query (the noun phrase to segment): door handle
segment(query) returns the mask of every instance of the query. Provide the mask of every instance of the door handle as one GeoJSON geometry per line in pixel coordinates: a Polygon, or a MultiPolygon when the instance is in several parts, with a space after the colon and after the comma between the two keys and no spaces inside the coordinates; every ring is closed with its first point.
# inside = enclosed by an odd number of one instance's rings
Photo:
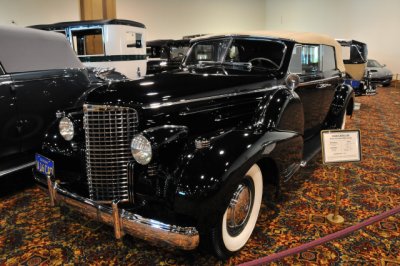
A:
{"type": "Polygon", "coordinates": [[[16,90],[15,86],[11,84],[10,87],[9,85],[10,91],[11,93],[15,93],[16,91],[16,90]]]}
{"type": "Polygon", "coordinates": [[[331,87],[332,85],[328,83],[321,83],[323,84],[319,84],[315,87],[319,89],[322,88],[331,87]]]}

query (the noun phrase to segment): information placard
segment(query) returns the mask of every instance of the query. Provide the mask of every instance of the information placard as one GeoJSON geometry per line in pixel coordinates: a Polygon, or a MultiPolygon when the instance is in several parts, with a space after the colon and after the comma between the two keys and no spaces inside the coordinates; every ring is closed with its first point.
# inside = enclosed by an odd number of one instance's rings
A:
{"type": "Polygon", "coordinates": [[[349,162],[357,162],[361,161],[361,153],[360,130],[325,130],[321,132],[322,156],[324,164],[330,163],[349,162]]]}

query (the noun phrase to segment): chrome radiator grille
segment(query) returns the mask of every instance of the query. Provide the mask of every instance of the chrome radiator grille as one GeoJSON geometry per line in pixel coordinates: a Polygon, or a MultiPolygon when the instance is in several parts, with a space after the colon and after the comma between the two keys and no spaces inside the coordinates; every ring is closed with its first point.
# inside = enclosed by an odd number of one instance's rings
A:
{"type": "Polygon", "coordinates": [[[136,110],[126,107],[95,105],[84,105],[84,124],[86,144],[86,153],[87,173],[90,198],[97,201],[108,202],[117,199],[124,201],[128,200],[128,172],[127,165],[132,159],[130,148],[130,143],[134,135],[137,131],[138,123],[138,116],[136,110]]]}

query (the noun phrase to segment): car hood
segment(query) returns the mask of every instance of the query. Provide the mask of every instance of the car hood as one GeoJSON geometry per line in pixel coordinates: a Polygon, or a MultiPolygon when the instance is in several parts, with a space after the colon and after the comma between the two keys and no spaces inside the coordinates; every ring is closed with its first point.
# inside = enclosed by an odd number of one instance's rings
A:
{"type": "Polygon", "coordinates": [[[278,84],[274,74],[255,75],[221,74],[215,72],[215,74],[203,73],[184,71],[163,73],[146,77],[140,80],[116,82],[103,86],[92,91],[86,95],[85,102],[91,104],[124,105],[131,106],[136,105],[149,106],[172,102],[188,100],[219,95],[239,93],[270,87],[278,84]]]}

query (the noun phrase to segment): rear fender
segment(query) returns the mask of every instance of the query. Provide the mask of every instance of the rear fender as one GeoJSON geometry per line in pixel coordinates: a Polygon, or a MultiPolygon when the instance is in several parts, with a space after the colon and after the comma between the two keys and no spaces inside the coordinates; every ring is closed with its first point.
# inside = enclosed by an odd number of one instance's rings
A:
{"type": "Polygon", "coordinates": [[[353,88],[349,85],[343,84],[336,89],[333,101],[332,102],[331,107],[325,122],[325,128],[340,128],[343,118],[345,111],[347,115],[352,116],[354,107],[354,102],[355,96],[353,88]]]}

